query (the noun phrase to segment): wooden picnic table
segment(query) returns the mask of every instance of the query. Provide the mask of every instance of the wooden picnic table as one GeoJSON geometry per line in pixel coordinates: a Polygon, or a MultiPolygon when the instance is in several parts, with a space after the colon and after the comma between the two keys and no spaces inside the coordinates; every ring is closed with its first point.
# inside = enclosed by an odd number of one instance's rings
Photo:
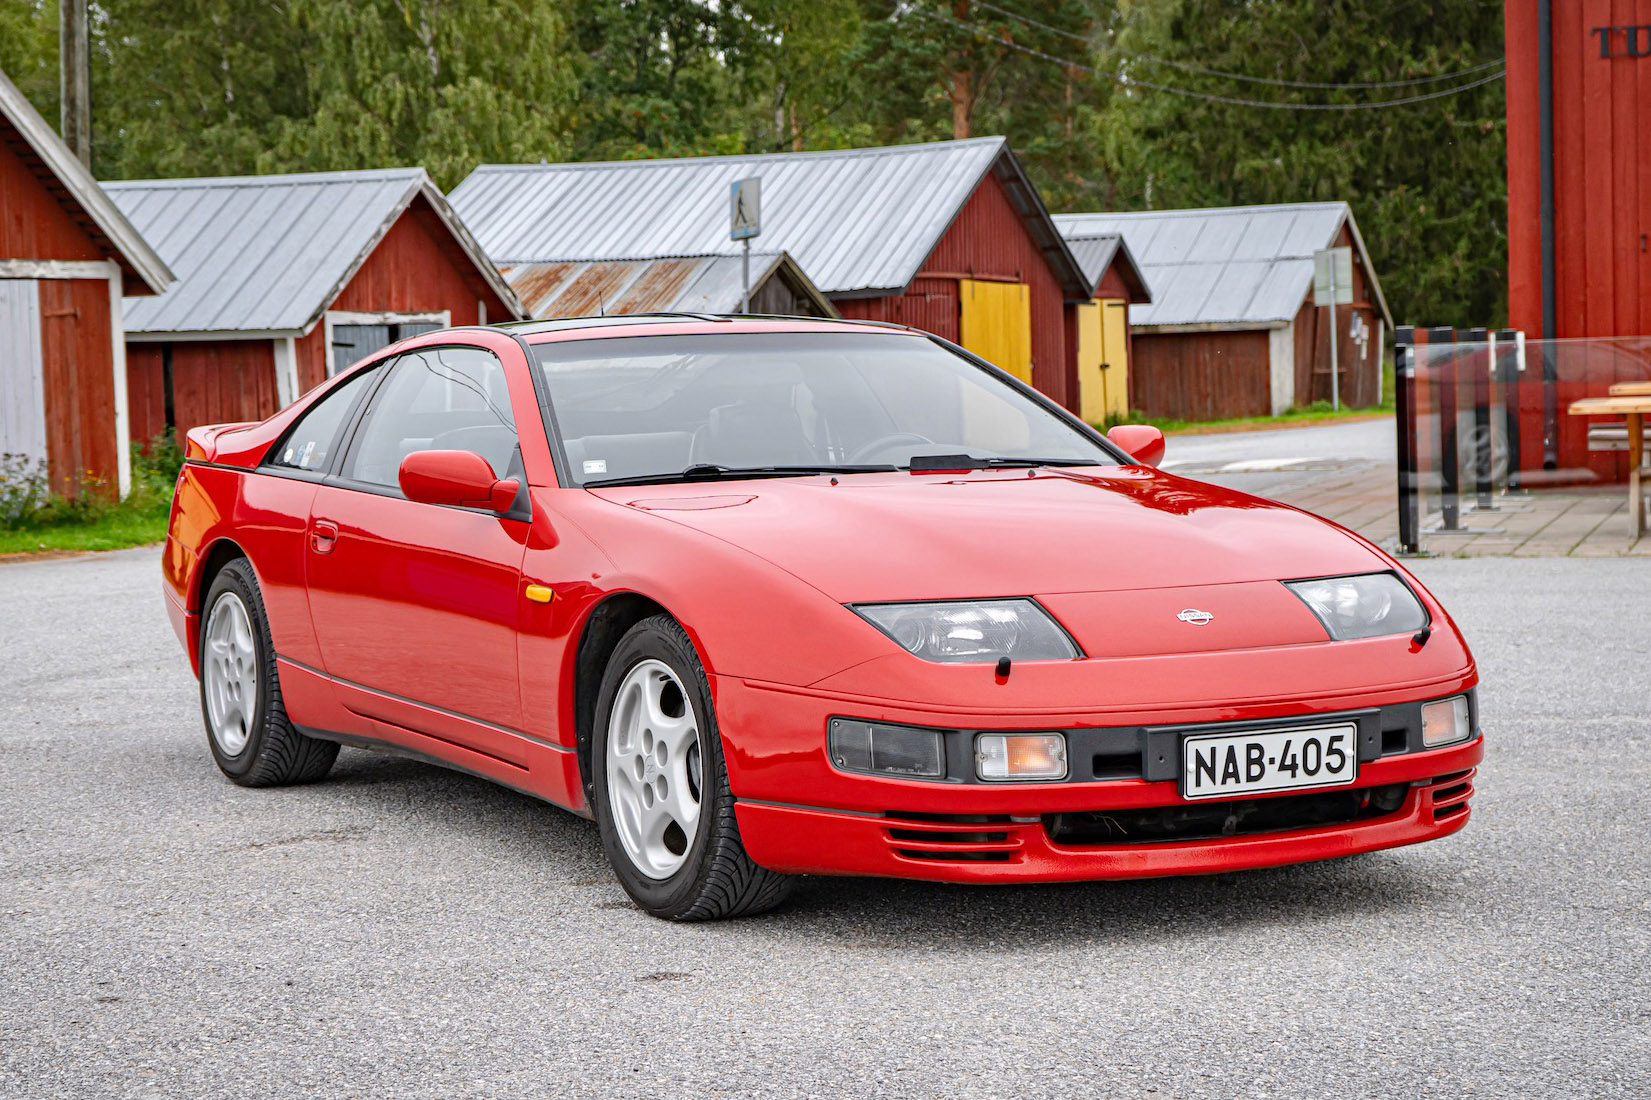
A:
{"type": "Polygon", "coordinates": [[[1651,381],[1641,381],[1639,382],[1624,382],[1611,385],[1609,389],[1610,396],[1651,396],[1651,381]]]}
{"type": "MultiPolygon", "coordinates": [[[[1626,420],[1628,452],[1630,460],[1629,487],[1629,513],[1630,541],[1635,541],[1645,533],[1645,507],[1641,471],[1644,459],[1644,422],[1646,414],[1651,414],[1651,392],[1643,395],[1623,395],[1583,399],[1573,402],[1569,407],[1569,414],[1583,416],[1623,416],[1626,420]]],[[[1620,383],[1616,385],[1639,385],[1635,383],[1620,383]]]]}

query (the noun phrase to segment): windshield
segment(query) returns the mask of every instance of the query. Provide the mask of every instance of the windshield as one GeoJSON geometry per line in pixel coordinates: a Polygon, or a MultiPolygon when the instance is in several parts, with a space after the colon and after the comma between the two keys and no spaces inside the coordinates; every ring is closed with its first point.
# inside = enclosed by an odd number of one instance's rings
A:
{"type": "Polygon", "coordinates": [[[891,332],[739,333],[566,341],[536,345],[573,484],[596,485],[635,480],[912,468],[948,468],[948,460],[966,456],[978,465],[1011,464],[1086,465],[1119,463],[1120,458],[1081,430],[986,370],[922,336],[891,332]]]}

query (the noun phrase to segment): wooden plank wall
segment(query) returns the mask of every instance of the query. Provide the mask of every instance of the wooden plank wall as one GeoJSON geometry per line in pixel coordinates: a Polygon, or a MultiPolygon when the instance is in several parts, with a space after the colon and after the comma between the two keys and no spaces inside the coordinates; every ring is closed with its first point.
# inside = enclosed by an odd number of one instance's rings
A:
{"type": "Polygon", "coordinates": [[[1132,343],[1131,392],[1135,405],[1150,416],[1197,420],[1268,415],[1270,411],[1269,336],[1266,330],[1195,333],[1135,333],[1132,343]]]}
{"type": "Polygon", "coordinates": [[[116,423],[108,281],[102,280],[40,280],[39,284],[44,388],[49,471],[54,492],[73,497],[85,489],[113,495],[118,492],[116,423]]]}
{"type": "MultiPolygon", "coordinates": [[[[1575,0],[1552,5],[1553,136],[1556,332],[1547,335],[1560,338],[1651,335],[1651,255],[1646,235],[1651,229],[1651,136],[1643,132],[1651,110],[1651,57],[1632,56],[1624,27],[1651,25],[1651,0],[1575,0]],[[1616,28],[1605,43],[1611,56],[1603,57],[1597,28],[1616,28]]],[[[1508,0],[1505,5],[1509,236],[1509,309],[1511,325],[1535,339],[1542,336],[1541,306],[1538,0],[1508,0]]]]}
{"type": "Polygon", "coordinates": [[[143,443],[165,429],[164,357],[166,348],[171,348],[173,396],[176,436],[180,441],[193,426],[264,419],[278,411],[275,387],[273,342],[268,340],[237,341],[180,341],[167,344],[145,342],[127,345],[129,411],[132,440],[143,443]]]}
{"type": "Polygon", "coordinates": [[[102,261],[111,258],[71,215],[67,197],[60,201],[37,176],[32,153],[25,160],[22,138],[4,119],[0,119],[0,192],[5,201],[0,204],[0,259],[80,261],[102,261]]]}
{"type": "Polygon", "coordinates": [[[128,391],[129,425],[131,438],[134,442],[144,443],[166,428],[163,356],[161,343],[128,343],[126,348],[128,391]]]}

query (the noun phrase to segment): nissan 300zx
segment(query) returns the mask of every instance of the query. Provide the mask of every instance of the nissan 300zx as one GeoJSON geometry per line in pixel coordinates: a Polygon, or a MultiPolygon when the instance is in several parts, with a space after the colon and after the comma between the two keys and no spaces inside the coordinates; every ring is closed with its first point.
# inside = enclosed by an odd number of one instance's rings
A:
{"type": "Polygon", "coordinates": [[[1344,856],[1439,838],[1464,827],[1480,755],[1474,659],[1444,609],[1402,566],[1361,537],[1301,511],[1157,470],[1165,442],[1156,428],[1126,425],[1103,436],[1029,387],[946,341],[894,326],[786,319],[660,316],[445,330],[410,339],[340,373],[267,421],[191,430],[164,551],[165,603],[197,673],[209,751],[229,780],[251,787],[321,780],[343,744],[408,755],[485,777],[594,819],[619,881],[640,906],[661,918],[705,919],[759,912],[780,902],[794,874],[874,875],[985,884],[1211,873],[1344,856]]]}

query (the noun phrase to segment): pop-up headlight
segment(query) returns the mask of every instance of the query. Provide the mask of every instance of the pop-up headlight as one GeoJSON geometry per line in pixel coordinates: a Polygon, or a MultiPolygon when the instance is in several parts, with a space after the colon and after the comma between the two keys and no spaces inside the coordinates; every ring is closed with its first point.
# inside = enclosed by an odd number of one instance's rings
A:
{"type": "Polygon", "coordinates": [[[1081,655],[1069,637],[1035,600],[1021,598],[971,601],[856,605],[852,609],[903,647],[922,659],[945,663],[993,663],[1004,657],[1017,661],[1072,659],[1081,655]]]}
{"type": "Polygon", "coordinates": [[[1285,582],[1285,586],[1315,614],[1333,640],[1346,640],[1417,632],[1427,625],[1427,614],[1412,590],[1393,573],[1373,573],[1363,575],[1285,582]]]}

